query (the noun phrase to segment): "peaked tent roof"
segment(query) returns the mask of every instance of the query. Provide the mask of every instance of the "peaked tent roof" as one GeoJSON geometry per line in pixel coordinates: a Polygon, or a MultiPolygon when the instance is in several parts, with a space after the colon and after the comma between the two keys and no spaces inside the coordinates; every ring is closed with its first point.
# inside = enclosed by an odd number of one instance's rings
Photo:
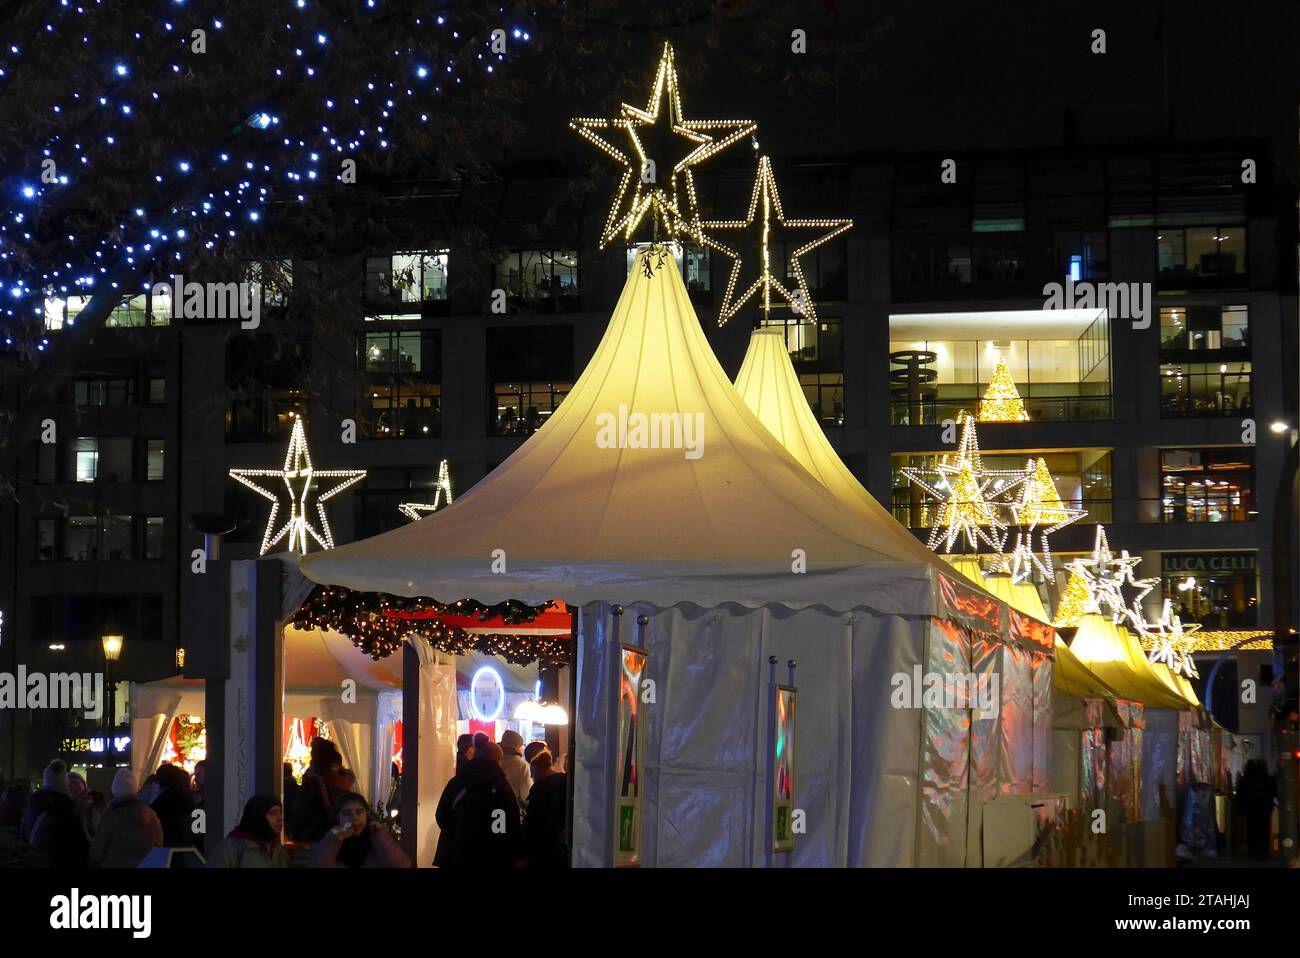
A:
{"type": "Polygon", "coordinates": [[[579,604],[592,601],[760,605],[821,606],[839,610],[866,606],[882,613],[929,614],[937,609],[932,562],[867,525],[803,467],[756,418],[729,381],[706,340],[678,272],[649,249],[638,256],[596,354],[557,411],[507,461],[445,509],[379,536],[304,557],[299,568],[314,582],[449,601],[468,596],[484,603],[560,599],[579,604]],[[682,448],[631,448],[644,437],[634,430],[633,414],[677,415],[701,430],[667,437],[700,439],[699,455],[682,448]],[[804,550],[807,574],[792,573],[793,550],[804,550]],[[617,448],[608,447],[611,419],[619,427],[617,448]]]}
{"type": "Polygon", "coordinates": [[[933,564],[941,561],[872,496],[845,465],[811,411],[786,348],[784,330],[777,328],[755,329],[735,383],[736,389],[761,422],[802,465],[832,491],[839,500],[857,512],[890,547],[918,562],[933,564]]]}
{"type": "Polygon", "coordinates": [[[1152,707],[1181,709],[1191,706],[1164,683],[1150,668],[1146,658],[1139,648],[1134,652],[1136,642],[1108,618],[1098,613],[1088,613],[1082,619],[1070,648],[1088,669],[1121,697],[1152,707]]]}

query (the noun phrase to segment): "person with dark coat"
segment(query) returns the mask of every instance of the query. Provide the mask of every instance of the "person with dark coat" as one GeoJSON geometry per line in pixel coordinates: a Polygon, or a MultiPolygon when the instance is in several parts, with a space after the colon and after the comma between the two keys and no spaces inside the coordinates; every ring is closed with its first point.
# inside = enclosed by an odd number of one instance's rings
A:
{"type": "Polygon", "coordinates": [[[440,824],[447,834],[445,868],[499,868],[522,867],[526,860],[519,806],[502,766],[503,752],[499,746],[489,741],[480,744],[476,739],[474,758],[468,762],[451,801],[448,813],[440,824]]]}
{"type": "Polygon", "coordinates": [[[321,840],[334,824],[334,810],[335,799],[331,797],[331,791],[341,771],[342,757],[337,747],[329,740],[318,737],[311,741],[311,762],[302,777],[301,788],[296,800],[296,817],[292,824],[292,838],[306,842],[316,842],[321,840]]]}
{"type": "Polygon", "coordinates": [[[1268,771],[1267,765],[1263,759],[1251,759],[1247,763],[1238,785],[1237,794],[1238,803],[1246,822],[1248,853],[1252,859],[1266,859],[1270,853],[1271,821],[1276,793],[1276,785],[1273,777],[1268,771]]]}
{"type": "Polygon", "coordinates": [[[365,798],[355,793],[348,793],[341,798],[336,809],[336,825],[310,850],[309,868],[410,868],[410,860],[382,824],[372,819],[365,798]]]}
{"type": "Polygon", "coordinates": [[[82,820],[75,803],[68,793],[68,771],[65,763],[56,759],[46,769],[43,776],[43,787],[32,794],[23,824],[32,847],[42,854],[52,868],[79,868],[85,866],[89,849],[89,840],[83,827],[82,820]]]}
{"type": "Polygon", "coordinates": [[[156,774],[162,790],[151,806],[162,825],[165,845],[172,848],[194,847],[203,850],[203,836],[193,830],[193,812],[195,807],[190,786],[190,777],[183,767],[172,765],[162,765],[156,774]]]}
{"type": "Polygon", "coordinates": [[[25,782],[16,782],[7,785],[0,800],[0,868],[35,868],[44,864],[41,857],[20,834],[22,817],[31,796],[30,786],[25,782]]]}
{"type": "Polygon", "coordinates": [[[256,794],[247,801],[239,823],[213,850],[206,863],[208,868],[286,868],[290,866],[290,856],[279,840],[284,826],[284,810],[281,802],[276,796],[268,794],[256,794]]]}
{"type": "Polygon", "coordinates": [[[92,866],[108,868],[134,868],[155,848],[164,845],[163,827],[156,813],[142,801],[136,791],[136,775],[130,768],[123,768],[116,773],[112,785],[112,798],[91,842],[89,861],[92,866]]]}
{"type": "Polygon", "coordinates": [[[448,844],[445,823],[450,821],[451,803],[460,788],[459,781],[468,763],[475,755],[475,737],[469,734],[458,735],[456,746],[455,772],[441,793],[435,812],[435,818],[440,830],[433,863],[434,867],[445,867],[448,844]]]}
{"type": "Polygon", "coordinates": [[[553,757],[549,751],[542,751],[536,755],[531,766],[533,784],[528,796],[528,809],[523,828],[529,868],[566,868],[569,864],[567,841],[567,775],[553,769],[553,757]]]}

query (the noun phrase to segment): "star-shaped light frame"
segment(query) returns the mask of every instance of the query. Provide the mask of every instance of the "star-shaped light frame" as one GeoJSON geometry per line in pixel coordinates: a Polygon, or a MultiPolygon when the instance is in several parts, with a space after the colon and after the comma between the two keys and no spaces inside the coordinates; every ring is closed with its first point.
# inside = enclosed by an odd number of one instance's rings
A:
{"type": "Polygon", "coordinates": [[[444,459],[440,462],[438,478],[435,485],[435,496],[432,504],[410,502],[398,504],[398,510],[409,519],[415,521],[430,513],[437,511],[443,504],[450,505],[453,500],[452,489],[449,471],[448,461],[444,459]]]}
{"type": "Polygon", "coordinates": [[[1160,619],[1153,623],[1146,623],[1146,633],[1153,638],[1153,646],[1147,657],[1153,663],[1165,663],[1174,674],[1181,674],[1189,680],[1199,677],[1191,651],[1191,643],[1185,638],[1201,628],[1199,623],[1183,625],[1179,616],[1173,614],[1171,600],[1167,598],[1163,601],[1160,619]]]}
{"type": "Polygon", "coordinates": [[[928,543],[929,549],[950,553],[954,544],[963,533],[970,546],[977,551],[981,540],[999,553],[1005,546],[1007,525],[998,518],[996,507],[986,494],[992,486],[996,495],[1008,494],[1030,478],[1023,470],[985,470],[980,455],[974,417],[963,411],[960,417],[963,423],[962,434],[956,454],[945,454],[934,468],[902,467],[903,474],[941,504],[936,512],[928,543]]]}
{"type": "Polygon", "coordinates": [[[1141,612],[1141,600],[1159,584],[1159,578],[1137,579],[1133,573],[1134,567],[1142,561],[1141,557],[1132,557],[1123,549],[1118,557],[1110,549],[1103,525],[1097,524],[1093,553],[1087,557],[1076,559],[1067,564],[1067,568],[1079,572],[1088,587],[1089,599],[1084,611],[1109,613],[1116,624],[1127,619],[1141,636],[1148,635],[1147,624],[1141,612]],[[1132,586],[1137,593],[1130,604],[1125,602],[1123,592],[1124,585],[1132,586]]]}
{"type": "Polygon", "coordinates": [[[774,289],[796,313],[806,315],[811,323],[818,320],[808,284],[800,262],[801,257],[852,228],[853,220],[846,218],[786,218],[769,157],[759,156],[756,177],[746,218],[736,220],[708,220],[701,223],[702,230],[745,230],[757,226],[759,234],[759,259],[757,277],[743,292],[737,293],[742,267],[742,257],[738,252],[706,233],[702,233],[702,242],[731,259],[731,267],[718,317],[718,325],[722,326],[761,290],[764,316],[770,314],[772,294],[774,289]],[[790,263],[794,276],[794,291],[788,289],[771,271],[770,248],[774,222],[785,230],[815,230],[820,234],[790,252],[790,263]]]}
{"type": "Polygon", "coordinates": [[[689,237],[702,246],[698,205],[692,169],[750,135],[758,128],[753,120],[694,120],[685,118],[671,44],[665,43],[655,78],[644,110],[623,102],[616,118],[575,117],[569,127],[624,167],[599,243],[600,250],[619,239],[629,244],[647,215],[653,218],[660,241],[689,237]],[[658,123],[667,98],[667,119],[672,132],[686,140],[684,155],[667,171],[656,169],[654,184],[642,182],[648,158],[638,130],[658,123]],[[625,150],[611,142],[610,135],[620,129],[628,137],[629,149],[625,150]]]}
{"type": "Polygon", "coordinates": [[[1027,477],[1019,498],[1009,504],[1015,525],[1028,527],[1016,534],[1016,542],[1011,561],[1011,573],[1014,581],[1023,581],[1034,568],[1049,582],[1055,582],[1055,573],[1052,563],[1048,535],[1088,515],[1086,510],[1066,507],[1060,498],[1044,459],[1028,460],[1026,470],[1027,477]],[[1033,548],[1034,531],[1040,524],[1045,528],[1040,529],[1042,558],[1033,548]]]}
{"type": "Polygon", "coordinates": [[[333,549],[334,543],[324,506],[326,501],[363,479],[366,475],[366,470],[317,470],[313,467],[305,436],[303,420],[296,415],[283,467],[279,469],[230,469],[229,474],[232,479],[255,491],[273,503],[259,554],[263,555],[288,536],[287,549],[304,556],[309,548],[309,536],[323,549],[333,549]],[[286,492],[290,513],[288,520],[276,531],[276,522],[281,506],[281,496],[286,492]],[[320,524],[320,531],[310,521],[308,503],[314,487],[316,496],[315,505],[320,524]],[[255,479],[280,479],[283,489],[270,488],[255,479]],[[324,490],[319,487],[319,479],[339,479],[337,483],[324,490]]]}

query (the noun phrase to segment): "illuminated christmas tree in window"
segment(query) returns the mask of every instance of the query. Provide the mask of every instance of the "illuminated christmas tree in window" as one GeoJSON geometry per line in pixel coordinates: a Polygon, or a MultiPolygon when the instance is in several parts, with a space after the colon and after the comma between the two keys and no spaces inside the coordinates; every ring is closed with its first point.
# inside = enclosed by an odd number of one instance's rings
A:
{"type": "Polygon", "coordinates": [[[1029,417],[1004,359],[1000,356],[992,378],[980,404],[980,410],[978,418],[980,422],[1015,422],[1028,421],[1029,417]]]}

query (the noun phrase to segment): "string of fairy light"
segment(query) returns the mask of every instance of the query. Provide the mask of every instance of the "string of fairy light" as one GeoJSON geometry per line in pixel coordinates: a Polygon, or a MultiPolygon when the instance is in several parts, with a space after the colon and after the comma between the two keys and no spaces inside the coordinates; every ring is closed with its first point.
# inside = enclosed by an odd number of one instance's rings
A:
{"type": "MultiPolygon", "coordinates": [[[[97,165],[126,142],[143,114],[174,108],[186,91],[165,82],[169,75],[181,81],[194,64],[186,61],[194,28],[220,33],[227,25],[220,15],[191,16],[185,1],[157,3],[158,14],[131,34],[134,45],[107,57],[102,86],[94,91],[75,89],[51,103],[31,105],[31,114],[53,131],[45,142],[28,151],[35,161],[54,161],[57,177],[46,183],[36,169],[7,177],[0,205],[0,320],[6,320],[5,346],[13,346],[21,317],[44,317],[46,298],[88,297],[106,289],[129,299],[134,281],[121,281],[142,267],[175,269],[199,248],[210,251],[262,222],[270,203],[306,201],[309,187],[340,177],[324,166],[327,157],[356,158],[361,152],[390,150],[399,117],[426,125],[434,119],[428,100],[470,77],[458,53],[438,62],[424,49],[432,42],[469,44],[485,78],[507,59],[509,53],[493,52],[490,38],[465,38],[448,14],[413,15],[409,40],[354,89],[316,94],[311,107],[290,115],[271,103],[253,109],[208,156],[173,153],[148,172],[155,196],[121,211],[114,224],[89,236],[54,232],[47,219],[57,214],[57,204],[97,170],[97,165]],[[353,127],[341,118],[345,105],[362,115],[353,127]],[[45,256],[34,248],[56,242],[63,248],[45,256]],[[147,61],[161,50],[165,55],[157,66],[147,61]]],[[[281,28],[290,54],[270,71],[268,85],[326,85],[337,30],[366,30],[365,16],[382,10],[379,0],[363,0],[345,14],[306,0],[289,0],[281,28]]],[[[104,3],[62,0],[36,34],[58,34],[61,21],[72,16],[84,19],[82,46],[99,55],[91,40],[102,28],[93,14],[117,9],[104,3]]],[[[9,85],[36,41],[0,48],[0,84],[9,85]]],[[[508,51],[531,40],[532,25],[508,28],[508,51]]],[[[38,334],[37,351],[50,345],[49,337],[38,334]]],[[[147,276],[138,281],[144,291],[151,285],[147,276]]]]}

